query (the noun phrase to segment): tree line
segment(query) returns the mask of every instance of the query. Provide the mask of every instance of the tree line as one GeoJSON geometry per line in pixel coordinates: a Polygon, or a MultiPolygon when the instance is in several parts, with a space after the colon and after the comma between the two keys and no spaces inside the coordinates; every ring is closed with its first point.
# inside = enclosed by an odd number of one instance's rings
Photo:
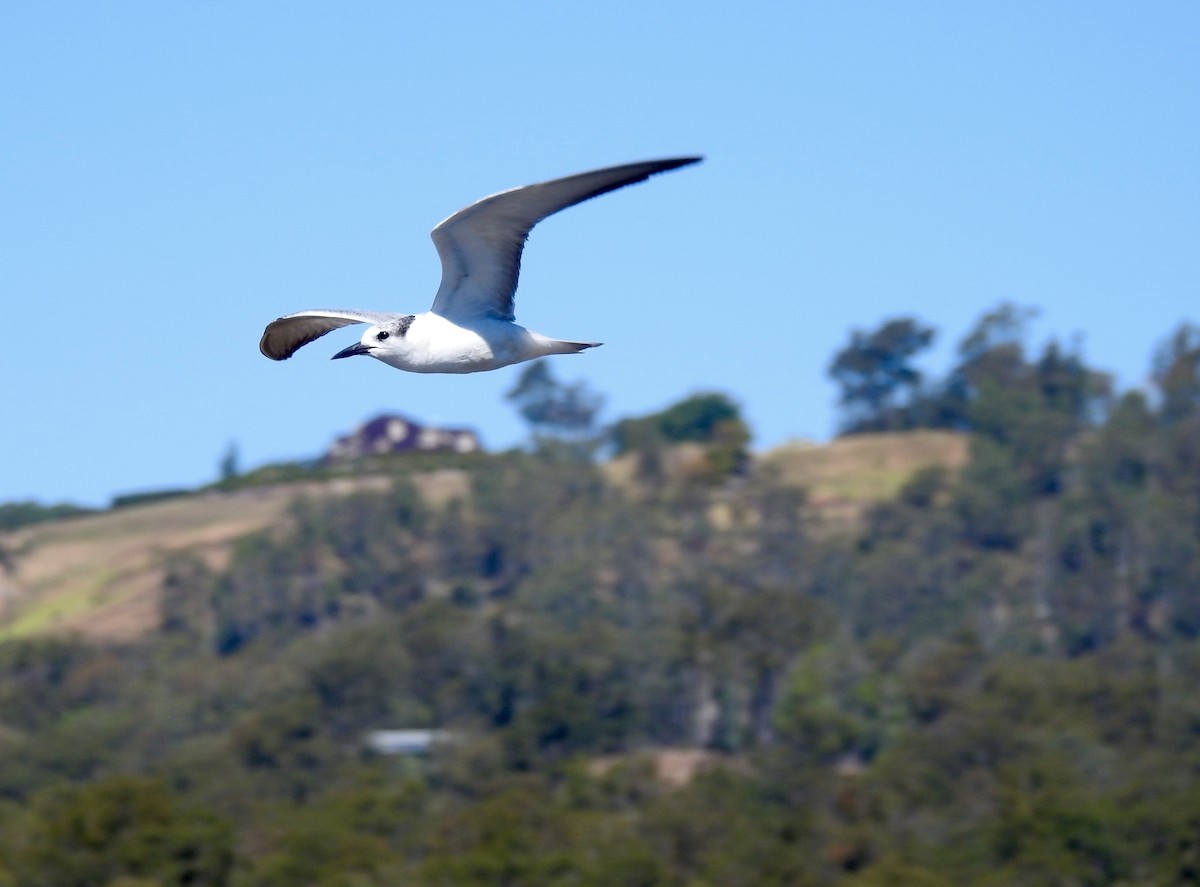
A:
{"type": "MultiPolygon", "coordinates": [[[[1200,388],[1200,335],[1185,325],[1153,355],[1154,391],[1118,392],[1074,351],[1053,343],[1030,357],[1018,311],[1003,308],[982,319],[947,378],[930,383],[903,366],[926,336],[886,334],[907,356],[878,361],[902,385],[870,408],[850,402],[855,421],[928,422],[971,435],[970,461],[958,472],[933,465],[852,522],[833,516],[744,452],[748,431],[730,399],[701,395],[607,432],[639,470],[620,482],[579,443],[588,435],[539,422],[540,446],[458,462],[471,494],[436,507],[417,494],[418,460],[390,460],[391,490],[297,501],[285,525],[241,539],[228,565],[181,555],[166,570],[160,632],[123,646],[60,638],[13,640],[0,645],[0,884],[644,884],[1176,884],[1200,881],[1200,388]],[[423,759],[377,757],[364,749],[363,735],[381,727],[435,727],[456,736],[423,759]],[[705,767],[682,786],[655,777],[658,750],[681,747],[706,751],[705,767]],[[669,470],[669,454],[683,441],[699,456],[694,470],[669,470]]],[[[523,405],[562,394],[546,370],[532,370],[523,405]]]]}

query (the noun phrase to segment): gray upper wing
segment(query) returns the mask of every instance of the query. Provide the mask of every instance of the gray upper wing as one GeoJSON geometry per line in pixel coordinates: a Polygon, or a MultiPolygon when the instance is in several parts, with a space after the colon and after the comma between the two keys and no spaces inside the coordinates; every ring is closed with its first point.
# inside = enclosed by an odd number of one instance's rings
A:
{"type": "Polygon", "coordinates": [[[698,162],[701,157],[686,157],[642,162],[606,168],[508,190],[486,197],[450,216],[433,229],[432,236],[442,263],[442,280],[431,309],[433,313],[452,318],[488,316],[512,321],[522,251],[528,234],[537,222],[556,212],[593,197],[644,180],[655,174],[698,162]]]}
{"type": "Polygon", "coordinates": [[[299,348],[336,329],[349,325],[361,323],[378,324],[402,316],[398,314],[348,309],[316,309],[296,313],[281,317],[267,325],[260,341],[260,352],[272,360],[284,360],[292,356],[299,348]]]}

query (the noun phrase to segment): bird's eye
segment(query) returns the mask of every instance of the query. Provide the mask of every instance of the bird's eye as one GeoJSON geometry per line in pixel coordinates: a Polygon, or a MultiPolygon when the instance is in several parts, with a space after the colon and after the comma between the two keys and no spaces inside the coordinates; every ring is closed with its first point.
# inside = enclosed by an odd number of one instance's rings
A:
{"type": "Polygon", "coordinates": [[[391,334],[387,331],[382,331],[377,334],[377,340],[382,341],[388,339],[391,334]]]}

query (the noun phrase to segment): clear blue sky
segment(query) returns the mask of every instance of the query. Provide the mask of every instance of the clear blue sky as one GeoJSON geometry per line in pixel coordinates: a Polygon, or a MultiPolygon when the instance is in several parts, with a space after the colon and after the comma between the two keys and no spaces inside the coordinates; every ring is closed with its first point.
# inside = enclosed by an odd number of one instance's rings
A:
{"type": "Polygon", "coordinates": [[[553,363],[563,380],[583,378],[609,398],[605,419],[649,412],[698,390],[723,389],[742,403],[761,447],[832,434],[836,393],[824,370],[851,330],[910,313],[939,328],[936,371],[978,316],[1005,299],[1042,308],[1032,340],[1081,336],[1087,361],[1115,373],[1124,387],[1144,384],[1151,350],[1180,321],[1200,316],[1200,7],[1199,3],[617,3],[245,3],[7,2],[0,5],[0,289],[6,321],[1,352],[0,498],[106,504],[111,494],[212,481],[224,449],[236,441],[244,467],[320,453],[336,435],[383,410],[478,429],[491,448],[519,443],[525,430],[504,398],[521,367],[467,377],[408,376],[371,360],[328,361],[359,333],[340,330],[278,365],[256,351],[262,326],[277,315],[315,306],[426,310],[440,274],[428,231],[451,211],[493,191],[607,164],[698,152],[708,161],[563,212],[533,231],[518,294],[518,321],[549,335],[606,342],[605,347],[553,363]]]}

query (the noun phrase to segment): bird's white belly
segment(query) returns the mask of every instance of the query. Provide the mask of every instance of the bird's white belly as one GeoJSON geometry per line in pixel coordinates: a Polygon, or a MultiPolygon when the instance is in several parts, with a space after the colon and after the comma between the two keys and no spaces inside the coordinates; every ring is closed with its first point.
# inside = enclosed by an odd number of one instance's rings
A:
{"type": "Polygon", "coordinates": [[[416,316],[407,332],[404,351],[377,355],[381,360],[399,369],[420,373],[450,373],[461,374],[491,370],[537,356],[530,348],[534,344],[530,335],[524,328],[508,322],[484,318],[468,327],[431,313],[416,316]]]}

